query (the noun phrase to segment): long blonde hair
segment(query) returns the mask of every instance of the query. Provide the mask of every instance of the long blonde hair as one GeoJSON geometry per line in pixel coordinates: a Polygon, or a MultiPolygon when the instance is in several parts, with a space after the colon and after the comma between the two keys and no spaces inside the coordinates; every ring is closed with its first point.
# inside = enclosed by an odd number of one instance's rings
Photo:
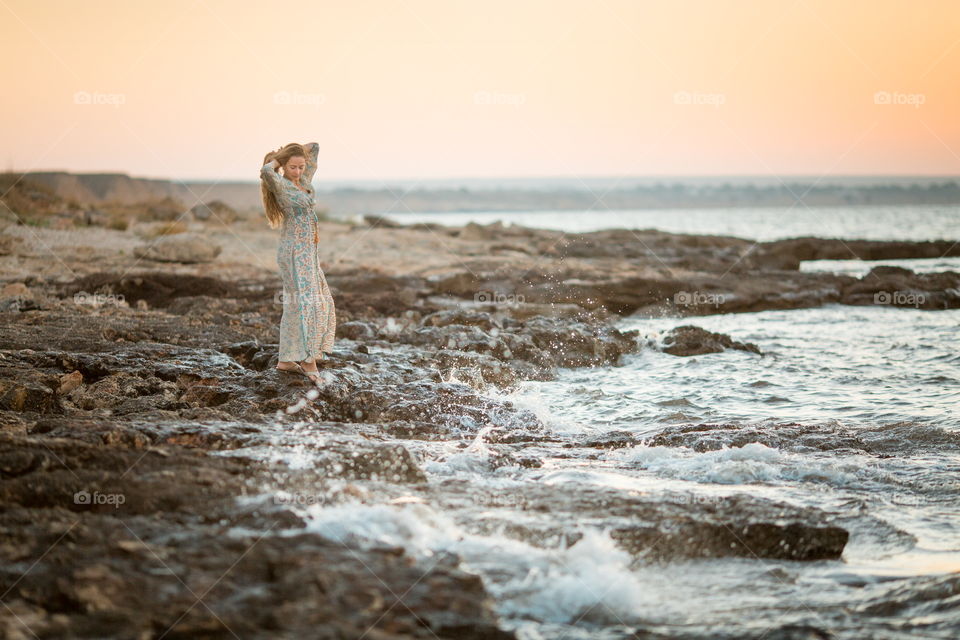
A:
{"type": "MultiPolygon", "coordinates": [[[[284,216],[282,208],[279,204],[274,193],[269,187],[265,180],[261,179],[261,196],[266,217],[270,228],[275,229],[281,225],[284,216]]],[[[290,143],[275,151],[268,152],[264,157],[263,164],[264,165],[275,159],[283,166],[291,158],[296,156],[307,157],[307,152],[300,143],[290,143]]]]}

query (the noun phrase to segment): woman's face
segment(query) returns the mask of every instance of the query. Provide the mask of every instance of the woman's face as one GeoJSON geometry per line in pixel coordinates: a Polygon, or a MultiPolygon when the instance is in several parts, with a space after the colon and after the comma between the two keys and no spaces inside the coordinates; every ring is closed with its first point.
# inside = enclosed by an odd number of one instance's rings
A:
{"type": "Polygon", "coordinates": [[[304,156],[292,156],[283,166],[284,176],[293,181],[297,181],[300,177],[305,169],[306,165],[306,160],[304,156]]]}

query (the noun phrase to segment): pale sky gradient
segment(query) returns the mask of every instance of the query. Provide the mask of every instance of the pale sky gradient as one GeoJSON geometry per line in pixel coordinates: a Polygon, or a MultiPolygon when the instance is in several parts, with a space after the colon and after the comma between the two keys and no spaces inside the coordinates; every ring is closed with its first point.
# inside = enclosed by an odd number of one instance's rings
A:
{"type": "Polygon", "coordinates": [[[165,2],[0,0],[0,37],[4,77],[2,169],[124,172],[135,176],[186,179],[256,180],[263,154],[288,142],[319,141],[322,151],[316,179],[729,174],[771,175],[908,174],[960,175],[960,3],[955,0],[705,0],[696,2],[608,0],[406,0],[314,2],[171,0],[165,2]],[[875,93],[886,92],[894,104],[875,104],[875,93]]]}

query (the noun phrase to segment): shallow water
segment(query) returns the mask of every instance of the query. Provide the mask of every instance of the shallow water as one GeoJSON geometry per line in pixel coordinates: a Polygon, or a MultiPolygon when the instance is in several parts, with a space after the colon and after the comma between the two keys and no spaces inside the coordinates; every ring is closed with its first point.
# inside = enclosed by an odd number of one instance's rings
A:
{"type": "Polygon", "coordinates": [[[799,204],[794,206],[743,208],[608,210],[602,207],[586,212],[579,210],[549,211],[467,212],[391,212],[388,216],[402,223],[427,222],[458,226],[471,222],[487,225],[501,219],[502,223],[575,232],[586,232],[612,228],[651,229],[677,233],[727,235],[762,241],[804,236],[832,238],[878,240],[913,240],[960,239],[960,206],[945,205],[810,207],[799,204]]]}
{"type": "Polygon", "coordinates": [[[637,329],[655,343],[668,330],[688,323],[731,335],[736,341],[756,343],[765,356],[735,350],[724,354],[682,358],[647,349],[627,357],[622,367],[564,370],[557,382],[529,384],[528,401],[558,416],[554,420],[576,431],[619,428],[645,433],[673,422],[782,420],[819,422],[833,420],[864,427],[910,420],[946,429],[960,429],[960,310],[930,311],[894,307],[832,305],[819,308],[720,315],[680,319],[625,319],[618,324],[620,329],[637,329]]]}
{"type": "MultiPolygon", "coordinates": [[[[428,566],[448,552],[460,556],[463,567],[481,575],[505,624],[523,638],[627,638],[637,627],[682,638],[759,637],[774,629],[805,624],[843,638],[960,638],[960,311],[837,306],[677,319],[625,318],[619,328],[640,330],[647,347],[615,366],[564,370],[554,382],[526,382],[512,394],[488,393],[535,412],[557,441],[527,446],[522,454],[539,460],[541,467],[502,466],[481,433],[472,443],[404,441],[420,461],[431,488],[426,499],[399,486],[366,483],[365,499],[297,505],[312,530],[349,546],[398,545],[428,566]],[[617,546],[606,532],[612,521],[525,509],[524,496],[547,488],[562,497],[592,487],[613,492],[710,505],[742,494],[824,510],[852,534],[840,561],[800,562],[731,558],[642,563],[617,546]],[[692,324],[758,345],[765,355],[737,351],[681,358],[658,350],[664,333],[682,324],[692,324]],[[609,437],[614,433],[633,435],[641,444],[619,448],[584,447],[584,439],[609,437]],[[561,534],[532,541],[515,533],[517,526],[544,532],[576,530],[584,536],[572,545],[561,534]]],[[[503,222],[576,231],[616,227],[730,235],[763,240],[809,235],[882,240],[960,238],[960,207],[791,208],[597,212],[391,214],[402,222],[427,221],[451,224],[503,222]]],[[[275,446],[243,452],[308,468],[324,439],[307,423],[299,430],[278,432],[275,446]]],[[[882,263],[923,271],[960,270],[958,257],[933,260],[804,262],[803,271],[830,271],[857,276],[882,263]]]]}
{"type": "MultiPolygon", "coordinates": [[[[312,530],[348,546],[398,545],[429,567],[447,552],[461,556],[464,568],[481,575],[504,622],[523,638],[626,638],[637,627],[683,637],[760,637],[769,629],[806,624],[844,638],[956,638],[960,624],[960,456],[960,354],[956,351],[960,311],[924,311],[898,308],[829,306],[822,308],[678,319],[623,319],[621,329],[639,329],[649,345],[617,366],[562,370],[558,381],[528,382],[504,397],[535,412],[558,440],[527,447],[523,453],[541,461],[541,467],[498,466],[482,432],[472,443],[404,441],[420,459],[434,497],[464,486],[467,496],[438,503],[410,494],[401,486],[367,483],[365,500],[297,505],[312,530]],[[566,518],[564,514],[523,509],[523,495],[545,486],[562,495],[588,487],[651,496],[663,501],[717,502],[742,494],[818,508],[837,517],[851,535],[841,560],[804,562],[743,558],[687,560],[648,564],[637,561],[611,541],[604,518],[566,518]],[[663,333],[680,324],[695,324],[758,345],[766,355],[736,351],[681,358],[656,350],[663,333]],[[584,535],[574,545],[548,536],[534,543],[511,533],[518,524],[533,529],[575,529],[584,535]],[[636,446],[601,450],[581,445],[584,438],[626,431],[644,440],[636,446]],[[726,425],[678,435],[665,447],[649,440],[674,426],[726,425]],[[498,496],[495,504],[473,504],[469,495],[498,496]]],[[[323,438],[308,426],[279,433],[275,445],[253,453],[298,467],[308,466],[323,438]]]]}
{"type": "Polygon", "coordinates": [[[864,276],[875,266],[892,266],[906,268],[918,273],[931,273],[947,271],[960,271],[960,257],[942,257],[933,259],[901,259],[879,260],[816,260],[804,261],[800,263],[800,272],[829,272],[847,275],[859,278],[864,276]]]}

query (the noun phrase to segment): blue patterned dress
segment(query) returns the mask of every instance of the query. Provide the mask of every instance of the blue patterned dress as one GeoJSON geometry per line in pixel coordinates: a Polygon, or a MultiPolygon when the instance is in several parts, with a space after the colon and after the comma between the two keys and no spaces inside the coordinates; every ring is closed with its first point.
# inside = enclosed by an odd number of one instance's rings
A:
{"type": "Polygon", "coordinates": [[[283,288],[283,310],[280,324],[279,361],[299,361],[321,357],[321,352],[332,352],[335,335],[336,321],[334,302],[319,262],[319,221],[315,211],[314,191],[310,185],[317,166],[319,143],[312,142],[303,146],[307,152],[305,169],[298,182],[309,191],[303,191],[272,168],[272,162],[261,167],[261,177],[275,196],[284,213],[277,257],[283,288]]]}

